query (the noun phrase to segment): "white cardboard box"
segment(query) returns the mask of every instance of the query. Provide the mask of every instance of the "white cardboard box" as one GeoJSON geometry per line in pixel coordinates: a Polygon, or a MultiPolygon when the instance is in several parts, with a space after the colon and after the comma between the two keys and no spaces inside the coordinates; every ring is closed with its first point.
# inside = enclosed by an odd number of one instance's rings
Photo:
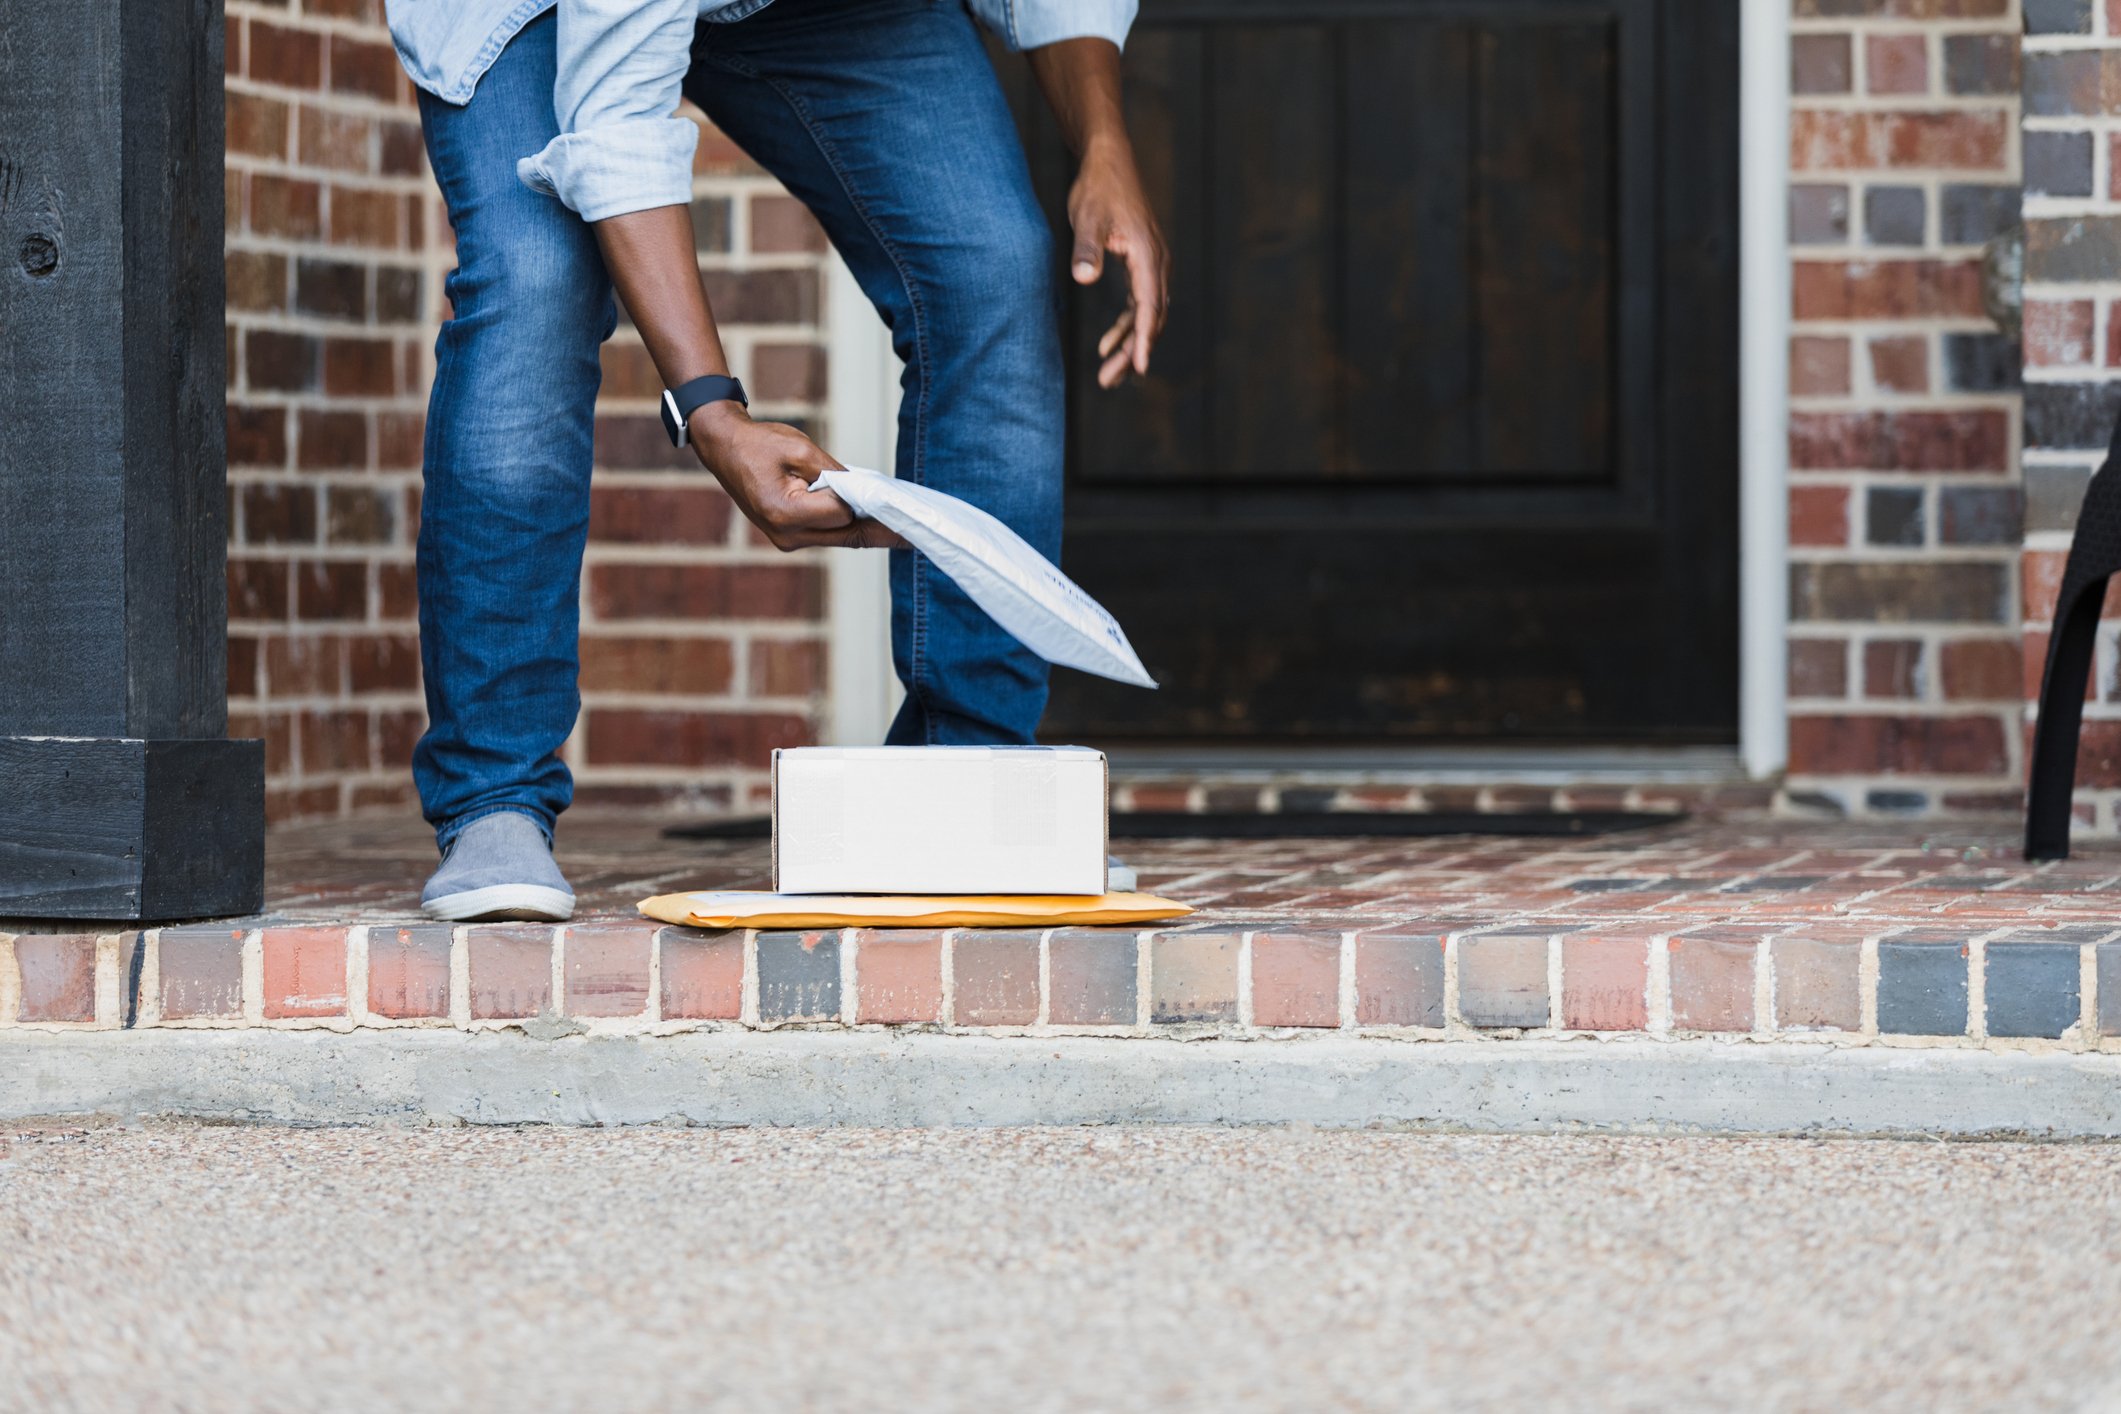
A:
{"type": "Polygon", "coordinates": [[[1106,891],[1107,827],[1107,762],[1102,752],[1080,747],[880,747],[777,749],[773,754],[773,882],[776,893],[1099,894],[1106,891]]]}

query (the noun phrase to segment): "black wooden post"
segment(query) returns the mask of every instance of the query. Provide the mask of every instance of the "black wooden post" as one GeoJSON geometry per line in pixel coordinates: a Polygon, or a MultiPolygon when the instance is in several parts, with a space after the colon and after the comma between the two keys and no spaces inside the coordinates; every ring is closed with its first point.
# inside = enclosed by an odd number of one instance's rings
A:
{"type": "Polygon", "coordinates": [[[0,916],[165,919],[256,911],[263,901],[263,743],[226,740],[225,358],[223,296],[223,20],[221,0],[91,0],[61,7],[8,7],[0,31],[0,916]]]}

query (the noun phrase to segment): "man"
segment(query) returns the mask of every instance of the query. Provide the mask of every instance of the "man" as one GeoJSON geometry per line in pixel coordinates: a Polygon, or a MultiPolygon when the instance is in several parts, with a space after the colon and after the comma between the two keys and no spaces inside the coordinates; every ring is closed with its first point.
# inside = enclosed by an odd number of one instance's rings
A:
{"type": "MultiPolygon", "coordinates": [[[[421,898],[434,917],[568,918],[574,896],[550,856],[552,826],[571,799],[571,776],[556,753],[577,719],[577,584],[586,534],[599,344],[615,327],[614,285],[665,382],[665,421],[775,546],[879,545],[890,537],[809,482],[838,463],[796,429],[749,418],[698,277],[689,202],[695,126],[674,111],[687,96],[811,209],[887,323],[905,367],[897,472],[987,508],[1049,557],[1059,552],[1063,403],[1052,250],[1016,135],[964,0],[436,0],[388,0],[391,29],[420,94],[427,147],[457,239],[427,427],[418,565],[422,656],[431,725],[415,751],[414,775],[444,858],[421,898]]],[[[1070,196],[1073,278],[1096,281],[1108,251],[1126,262],[1130,304],[1100,343],[1102,385],[1145,372],[1165,306],[1165,256],[1121,119],[1119,57],[1135,0],[971,0],[991,27],[1029,61],[1081,165],[1070,196]]],[[[892,549],[893,656],[908,697],[887,739],[896,744],[1029,743],[1045,706],[1047,668],[909,549],[892,549]]]]}

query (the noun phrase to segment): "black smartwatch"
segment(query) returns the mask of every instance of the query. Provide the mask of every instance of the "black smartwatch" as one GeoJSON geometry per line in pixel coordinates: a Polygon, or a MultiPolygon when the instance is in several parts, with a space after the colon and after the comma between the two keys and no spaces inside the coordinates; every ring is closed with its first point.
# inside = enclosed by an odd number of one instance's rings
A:
{"type": "Polygon", "coordinates": [[[666,389],[661,400],[661,416],[663,424],[674,445],[682,448],[689,443],[689,417],[701,407],[712,402],[730,399],[748,408],[748,399],[739,380],[725,375],[707,375],[687,382],[675,390],[666,389]]]}

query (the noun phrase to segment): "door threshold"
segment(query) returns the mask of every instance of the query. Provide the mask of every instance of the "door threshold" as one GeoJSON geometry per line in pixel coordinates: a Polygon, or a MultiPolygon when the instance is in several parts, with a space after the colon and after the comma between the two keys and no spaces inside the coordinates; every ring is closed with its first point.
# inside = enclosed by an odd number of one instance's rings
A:
{"type": "Polygon", "coordinates": [[[1668,747],[1646,746],[1534,747],[1441,746],[1351,747],[1115,746],[1106,750],[1114,776],[1129,779],[1209,776],[1244,781],[1300,777],[1416,784],[1507,785],[1655,784],[1717,785],[1748,781],[1736,746],[1668,747]]]}

